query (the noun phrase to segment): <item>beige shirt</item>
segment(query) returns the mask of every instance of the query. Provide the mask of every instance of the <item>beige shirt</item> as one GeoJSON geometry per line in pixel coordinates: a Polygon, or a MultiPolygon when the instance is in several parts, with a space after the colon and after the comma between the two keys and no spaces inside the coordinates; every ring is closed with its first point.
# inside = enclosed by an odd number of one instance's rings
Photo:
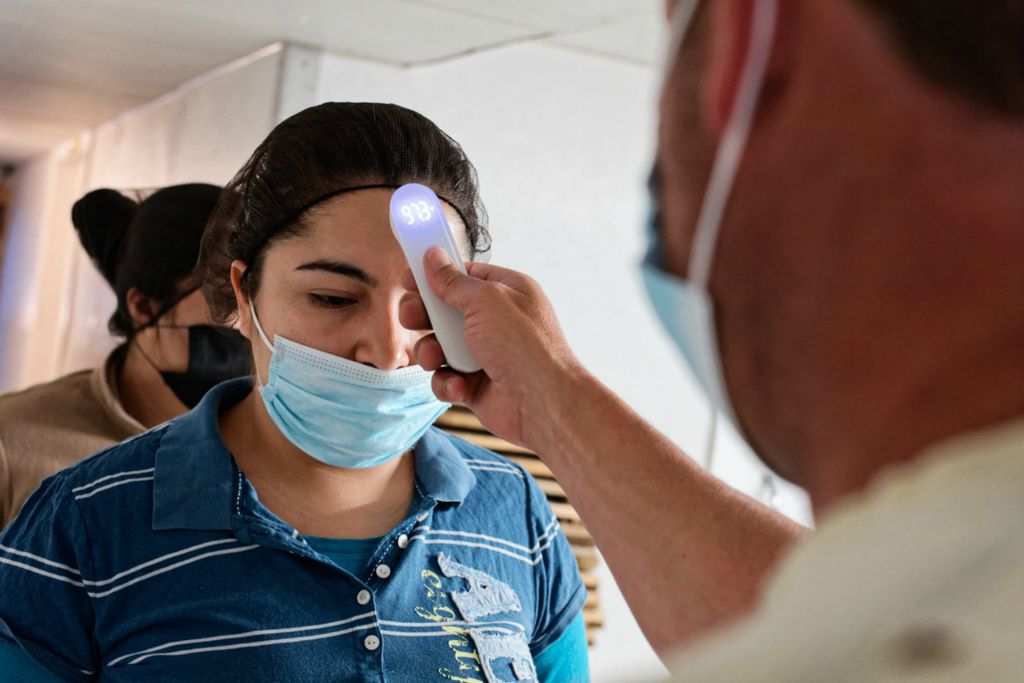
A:
{"type": "Polygon", "coordinates": [[[145,430],[121,405],[117,391],[116,373],[121,350],[114,350],[101,367],[70,374],[48,383],[30,387],[25,390],[0,396],[0,526],[5,526],[20,509],[23,503],[44,478],[71,465],[89,455],[145,430]]]}
{"type": "Polygon", "coordinates": [[[887,476],[860,498],[827,515],[814,533],[784,560],[766,590],[760,609],[746,622],[694,647],[671,667],[679,681],[849,682],[1024,681],[1024,421],[940,445],[915,463],[887,476]]]}

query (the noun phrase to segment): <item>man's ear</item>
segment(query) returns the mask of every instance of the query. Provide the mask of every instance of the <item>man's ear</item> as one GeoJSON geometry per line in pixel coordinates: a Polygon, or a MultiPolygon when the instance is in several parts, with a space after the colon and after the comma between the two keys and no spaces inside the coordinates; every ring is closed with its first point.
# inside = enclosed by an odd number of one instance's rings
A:
{"type": "Polygon", "coordinates": [[[159,309],[158,303],[150,297],[144,294],[137,287],[131,287],[126,294],[126,305],[134,326],[136,328],[152,323],[159,309]]]}
{"type": "Polygon", "coordinates": [[[248,283],[243,281],[243,277],[248,269],[247,265],[239,260],[234,260],[231,265],[230,276],[231,283],[236,302],[237,328],[244,337],[252,341],[252,318],[249,305],[248,290],[248,283]]]}
{"type": "MultiPolygon", "coordinates": [[[[755,7],[765,0],[724,0],[708,3],[710,39],[709,59],[705,77],[701,86],[701,111],[708,129],[718,136],[722,135],[729,121],[743,75],[751,43],[751,31],[753,27],[755,7]]],[[[783,22],[784,16],[794,13],[798,4],[777,0],[776,29],[773,36],[772,56],[761,91],[769,90],[771,82],[779,77],[784,68],[780,45],[784,25],[793,18],[787,16],[787,22],[783,22]]]]}

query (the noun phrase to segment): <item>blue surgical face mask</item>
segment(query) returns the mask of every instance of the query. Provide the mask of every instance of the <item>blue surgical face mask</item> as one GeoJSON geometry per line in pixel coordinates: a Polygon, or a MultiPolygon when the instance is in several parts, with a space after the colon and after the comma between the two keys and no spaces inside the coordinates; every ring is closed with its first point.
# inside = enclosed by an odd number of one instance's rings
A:
{"type": "MultiPolygon", "coordinates": [[[[686,280],[663,271],[660,255],[657,196],[659,190],[656,173],[652,174],[651,192],[652,203],[647,222],[648,252],[643,264],[643,275],[648,294],[657,315],[715,407],[738,426],[725,383],[716,332],[714,305],[708,287],[718,233],[756,110],[763,80],[770,57],[776,17],[776,0],[759,0],[755,2],[749,50],[732,112],[716,154],[710,178],[700,209],[686,280]]],[[[665,73],[667,78],[694,15],[696,3],[683,0],[677,8],[665,73]]]]}
{"type": "Polygon", "coordinates": [[[262,341],[272,353],[266,385],[258,376],[260,394],[271,419],[286,438],[303,452],[328,465],[346,468],[367,468],[383,464],[408,451],[450,405],[437,400],[431,388],[432,374],[416,366],[393,371],[383,371],[276,336],[272,345],[265,333],[250,301],[254,325],[262,341]]]}

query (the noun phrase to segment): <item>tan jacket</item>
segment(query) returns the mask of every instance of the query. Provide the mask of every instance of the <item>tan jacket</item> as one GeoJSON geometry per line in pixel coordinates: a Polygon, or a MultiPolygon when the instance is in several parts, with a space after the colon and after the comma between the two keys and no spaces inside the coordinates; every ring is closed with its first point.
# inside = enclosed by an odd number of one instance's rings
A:
{"type": "Polygon", "coordinates": [[[17,513],[24,502],[44,478],[75,463],[85,457],[145,430],[143,426],[124,410],[117,394],[116,374],[121,350],[115,350],[100,367],[70,374],[48,383],[33,386],[21,391],[0,396],[0,526],[5,526],[17,513]]]}

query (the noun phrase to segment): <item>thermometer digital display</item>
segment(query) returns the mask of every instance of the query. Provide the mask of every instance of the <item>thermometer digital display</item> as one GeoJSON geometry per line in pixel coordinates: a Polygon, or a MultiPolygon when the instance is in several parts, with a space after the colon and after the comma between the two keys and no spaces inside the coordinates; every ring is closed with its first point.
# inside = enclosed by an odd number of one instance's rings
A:
{"type": "Polygon", "coordinates": [[[399,211],[406,224],[410,226],[414,225],[418,222],[425,223],[431,220],[435,214],[435,207],[423,199],[407,201],[399,206],[399,211]]]}
{"type": "Polygon", "coordinates": [[[438,198],[431,189],[421,184],[411,183],[402,186],[395,191],[390,202],[390,221],[393,232],[403,251],[417,284],[436,337],[444,352],[447,364],[459,372],[473,372],[480,370],[480,366],[470,352],[463,337],[464,317],[460,312],[442,301],[433,293],[426,279],[423,264],[424,255],[431,247],[439,247],[445,250],[455,267],[466,273],[464,264],[438,198]]]}

